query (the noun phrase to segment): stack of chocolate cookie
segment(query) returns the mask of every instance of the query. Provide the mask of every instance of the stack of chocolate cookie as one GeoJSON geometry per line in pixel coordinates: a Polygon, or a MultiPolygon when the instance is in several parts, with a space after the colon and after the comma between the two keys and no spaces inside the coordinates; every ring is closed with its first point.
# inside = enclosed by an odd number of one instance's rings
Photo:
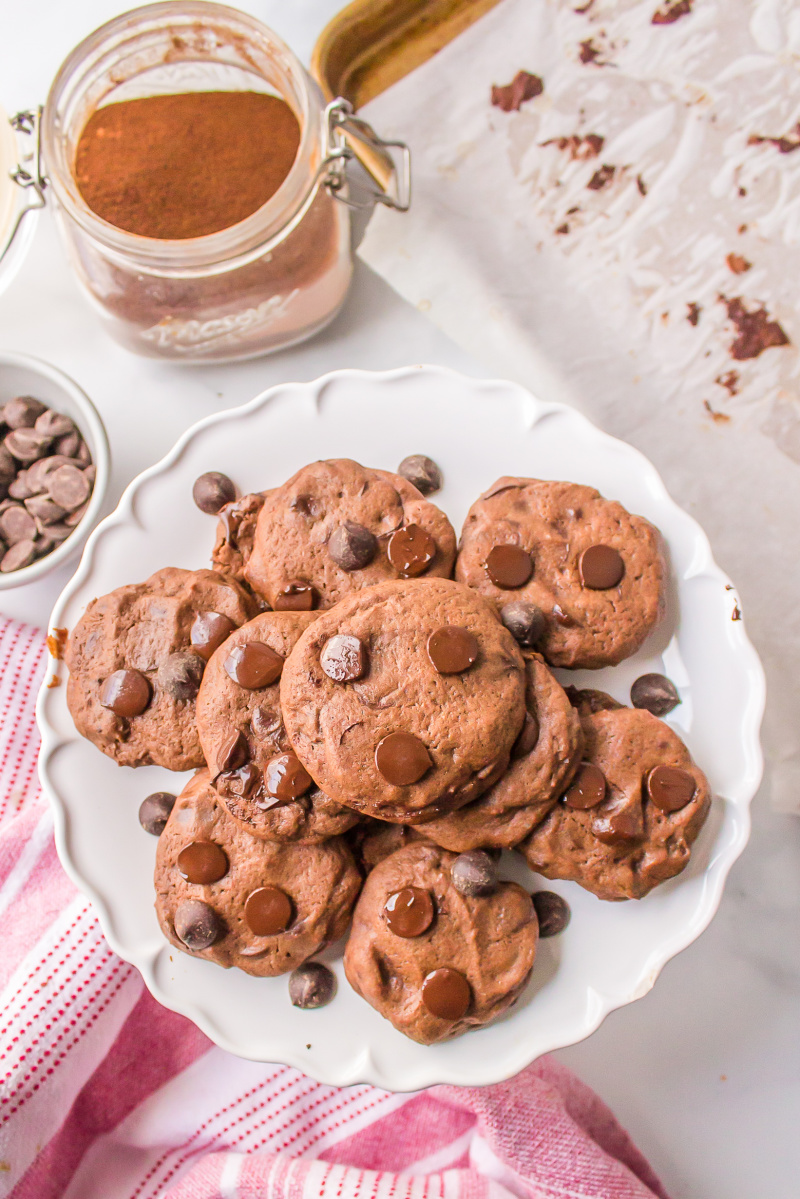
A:
{"type": "Polygon", "coordinates": [[[458,547],[449,519],[427,498],[442,482],[435,463],[416,455],[393,474],[345,460],[313,463],[279,488],[238,498],[230,481],[214,472],[196,481],[197,506],[220,517],[211,570],[165,570],[92,602],[68,641],[68,704],[79,731],[121,764],[197,771],[177,799],[162,792],[143,801],[140,822],[159,837],[155,881],[157,914],[166,937],[181,950],[263,977],[293,971],[289,994],[298,1006],[317,1006],[333,997],[333,975],[311,958],[352,925],[343,962],[350,985],[401,1031],[424,1044],[486,1024],[512,1005],[530,978],[538,937],[562,930],[569,915],[564,901],[546,890],[531,894],[498,876],[498,850],[515,849],[543,877],[576,881],[604,900],[637,899],[684,868],[711,802],[707,783],[674,731],[661,720],[680,700],[670,681],[658,675],[638,679],[628,708],[601,692],[564,688],[550,670],[612,666],[637,651],[663,614],[666,568],[658,530],[587,486],[503,477],[472,506],[458,547]]]}

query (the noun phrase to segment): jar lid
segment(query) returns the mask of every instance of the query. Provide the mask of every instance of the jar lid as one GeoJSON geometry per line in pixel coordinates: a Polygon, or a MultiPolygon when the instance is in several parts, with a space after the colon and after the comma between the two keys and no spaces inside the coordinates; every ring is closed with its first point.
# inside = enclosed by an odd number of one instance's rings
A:
{"type": "MultiPolygon", "coordinates": [[[[42,204],[41,198],[33,187],[21,186],[16,179],[20,163],[20,151],[12,122],[0,106],[0,292],[4,291],[20,267],[32,239],[36,221],[35,212],[42,204]]],[[[30,164],[32,172],[38,168],[30,164]]]]}

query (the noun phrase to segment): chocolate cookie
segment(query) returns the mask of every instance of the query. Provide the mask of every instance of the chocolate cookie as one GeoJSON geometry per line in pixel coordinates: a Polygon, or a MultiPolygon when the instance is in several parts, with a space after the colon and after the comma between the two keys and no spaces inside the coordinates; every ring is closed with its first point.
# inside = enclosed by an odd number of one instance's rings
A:
{"type": "Polygon", "coordinates": [[[532,869],[548,878],[574,880],[603,900],[641,898],[657,885],[679,873],[688,865],[692,846],[708,814],[711,802],[708,782],[673,729],[647,711],[618,707],[592,710],[588,703],[580,711],[585,740],[584,761],[561,800],[519,848],[532,869]]]}
{"type": "Polygon", "coordinates": [[[399,850],[376,866],[367,878],[355,910],[344,959],[346,976],[355,990],[402,1033],[421,1044],[434,1044],[491,1022],[513,1004],[529,980],[537,948],[538,924],[530,895],[515,883],[500,882],[490,894],[469,896],[458,891],[450,875],[457,856],[422,843],[399,850]]]}
{"type": "Polygon", "coordinates": [[[389,582],[352,594],[309,626],[290,653],[281,678],[281,705],[288,735],[299,759],[326,794],[360,812],[398,823],[420,823],[472,801],[502,775],[524,720],[524,662],[518,648],[487,602],[470,590],[448,580],[432,579],[413,582],[389,582]]]}
{"type": "Polygon", "coordinates": [[[195,701],[208,657],[222,640],[253,615],[252,601],[237,583],[209,570],[190,571],[169,567],[158,571],[143,583],[122,587],[90,603],[70,636],[65,658],[70,674],[67,689],[67,703],[78,731],[121,765],[136,766],[154,764],[182,772],[205,764],[195,723],[195,701]]]}
{"type": "Polygon", "coordinates": [[[195,775],[177,799],[158,844],[155,874],[156,912],[163,932],[170,942],[183,951],[261,977],[289,972],[344,933],[362,881],[347,844],[339,837],[318,845],[284,845],[251,836],[218,802],[205,769],[195,775]]]}
{"type": "Polygon", "coordinates": [[[526,659],[526,720],[513,748],[509,767],[500,780],[477,800],[455,812],[425,824],[424,835],[445,848],[459,853],[478,848],[510,848],[522,841],[543,818],[565,788],[577,768],[583,749],[583,736],[578,715],[565,693],[537,653],[526,659]]]}
{"type": "Polygon", "coordinates": [[[349,593],[388,579],[451,576],[455,552],[455,534],[446,516],[403,477],[385,471],[368,469],[346,458],[307,465],[282,486],[267,494],[259,512],[252,551],[244,568],[244,576],[255,592],[264,597],[273,609],[328,609],[349,593]]]}
{"type": "Polygon", "coordinates": [[[286,733],[280,708],[279,683],[284,661],[304,629],[317,617],[315,613],[265,612],[234,632],[213,655],[206,669],[197,702],[197,729],[214,786],[230,814],[253,834],[277,841],[319,842],[352,828],[359,818],[355,812],[332,801],[319,790],[297,761],[286,733]]]}
{"type": "MultiPolygon", "coordinates": [[[[464,525],[455,577],[495,602],[498,608],[524,601],[542,614],[538,619],[536,646],[551,665],[572,668],[596,668],[616,664],[636,652],[664,613],[666,569],[659,532],[643,518],[629,514],[619,503],[604,499],[594,488],[570,483],[507,477],[499,479],[471,508],[464,525]]],[[[513,628],[523,630],[519,611],[508,613],[513,628]]]]}

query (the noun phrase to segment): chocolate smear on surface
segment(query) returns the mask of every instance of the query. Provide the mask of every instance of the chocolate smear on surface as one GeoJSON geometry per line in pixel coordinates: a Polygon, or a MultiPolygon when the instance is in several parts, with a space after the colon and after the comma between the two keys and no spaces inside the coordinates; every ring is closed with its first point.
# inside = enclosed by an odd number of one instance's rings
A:
{"type": "Polygon", "coordinates": [[[669,5],[664,9],[657,10],[651,19],[651,24],[656,25],[666,25],[674,23],[681,18],[690,14],[692,10],[693,0],[677,0],[677,2],[669,5]]]}
{"type": "Polygon", "coordinates": [[[614,178],[616,170],[615,166],[608,164],[603,164],[593,175],[586,186],[590,190],[601,190],[609,184],[614,178]]]}
{"type": "Polygon", "coordinates": [[[730,423],[731,417],[727,414],[714,409],[706,398],[703,402],[705,410],[715,423],[730,423]]]}
{"type": "Polygon", "coordinates": [[[748,145],[755,145],[769,143],[773,145],[783,154],[788,154],[800,149],[800,122],[787,134],[779,137],[771,137],[753,134],[748,139],[748,145]]]}
{"type": "Polygon", "coordinates": [[[702,310],[702,306],[696,302],[688,302],[687,307],[688,312],[686,319],[691,326],[696,327],[700,318],[700,314],[702,310]]]}
{"type": "Polygon", "coordinates": [[[777,321],[772,320],[763,305],[752,311],[747,310],[741,297],[728,298],[722,295],[719,300],[726,305],[728,318],[735,326],[737,334],[730,348],[731,356],[738,361],[754,359],[767,349],[792,344],[782,327],[777,321]]]}
{"type": "Polygon", "coordinates": [[[548,139],[540,144],[541,147],[555,145],[561,150],[568,150],[571,160],[586,160],[598,156],[602,150],[605,140],[603,136],[594,133],[586,135],[577,134],[548,139]]]}
{"type": "Polygon", "coordinates": [[[522,104],[542,94],[544,87],[543,80],[539,76],[520,69],[510,84],[501,86],[493,85],[491,91],[491,104],[506,112],[519,111],[522,104]]]}

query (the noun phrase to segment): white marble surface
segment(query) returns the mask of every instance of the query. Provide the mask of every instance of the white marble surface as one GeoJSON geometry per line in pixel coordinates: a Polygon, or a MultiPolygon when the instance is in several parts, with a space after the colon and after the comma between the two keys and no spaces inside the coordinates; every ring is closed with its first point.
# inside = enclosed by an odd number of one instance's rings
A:
{"type": "MultiPolygon", "coordinates": [[[[662,1177],[673,1199],[794,1199],[800,1191],[800,1140],[795,1129],[800,1108],[800,869],[800,820],[773,814],[761,796],[755,801],[752,843],[732,873],[719,915],[701,939],[667,967],[649,997],[612,1015],[590,1040],[558,1054],[608,1101],[662,1177]]],[[[304,347],[251,364],[180,370],[136,359],[109,342],[76,290],[47,216],[19,277],[0,301],[0,346],[44,357],[70,373],[92,396],[107,423],[114,454],[109,507],[133,475],[161,455],[189,423],[219,408],[237,405],[273,382],[314,377],[336,367],[384,368],[416,361],[438,362],[472,374],[488,373],[364,267],[358,267],[353,292],[343,314],[321,337],[304,347]]],[[[34,14],[5,0],[0,43],[0,103],[9,111],[41,101],[61,60],[78,39],[122,7],[111,0],[40,1],[34,14]]],[[[306,59],[319,29],[338,6],[338,0],[265,0],[241,5],[266,20],[306,59]]],[[[67,573],[3,595],[0,605],[7,614],[44,624],[67,573]]],[[[680,501],[681,478],[666,481],[680,501]]]]}

